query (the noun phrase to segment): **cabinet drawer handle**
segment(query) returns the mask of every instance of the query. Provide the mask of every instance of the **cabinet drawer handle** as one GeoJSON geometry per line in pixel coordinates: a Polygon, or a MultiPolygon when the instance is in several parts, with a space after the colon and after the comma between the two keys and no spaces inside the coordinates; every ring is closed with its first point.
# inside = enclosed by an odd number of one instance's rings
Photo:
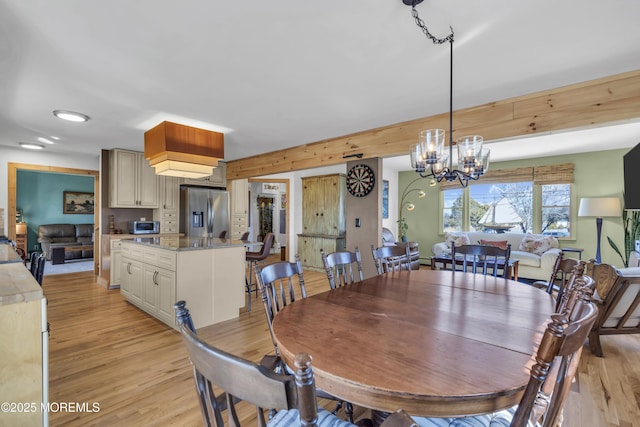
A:
{"type": "Polygon", "coordinates": [[[131,265],[130,261],[127,265],[127,270],[128,274],[132,275],[130,274],[132,274],[130,269],[131,265]]]}
{"type": "Polygon", "coordinates": [[[157,280],[156,281],[157,277],[157,276],[159,272],[157,271],[155,271],[153,277],[153,281],[155,285],[158,285],[157,280]]]}

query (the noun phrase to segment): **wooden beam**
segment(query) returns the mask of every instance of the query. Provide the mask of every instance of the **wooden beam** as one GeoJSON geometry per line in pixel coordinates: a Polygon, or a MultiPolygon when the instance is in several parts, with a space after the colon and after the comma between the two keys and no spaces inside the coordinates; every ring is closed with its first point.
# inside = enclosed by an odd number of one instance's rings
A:
{"type": "MultiPolygon", "coordinates": [[[[455,111],[454,116],[454,137],[472,134],[481,134],[489,144],[491,140],[517,137],[605,124],[626,120],[640,119],[640,69],[631,72],[535,93],[455,111]]],[[[227,162],[227,179],[231,180],[347,163],[343,155],[363,152],[363,158],[398,156],[407,153],[410,144],[415,143],[420,130],[434,128],[448,129],[448,113],[418,119],[378,128],[227,162]]]]}

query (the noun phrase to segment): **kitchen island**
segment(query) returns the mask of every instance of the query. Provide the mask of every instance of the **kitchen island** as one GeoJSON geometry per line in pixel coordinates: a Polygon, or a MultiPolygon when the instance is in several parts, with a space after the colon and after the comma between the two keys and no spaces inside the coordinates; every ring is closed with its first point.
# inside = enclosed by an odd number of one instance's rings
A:
{"type": "Polygon", "coordinates": [[[0,426],[48,426],[48,412],[41,410],[41,404],[48,401],[48,342],[46,300],[41,287],[24,265],[12,246],[0,242],[0,341],[0,402],[8,402],[0,413],[0,426]]]}
{"type": "Polygon", "coordinates": [[[214,238],[193,238],[172,236],[168,237],[121,239],[121,278],[120,293],[131,303],[172,327],[176,327],[173,305],[176,301],[185,300],[193,318],[196,329],[230,319],[238,317],[240,308],[245,305],[245,247],[242,241],[214,238]]]}

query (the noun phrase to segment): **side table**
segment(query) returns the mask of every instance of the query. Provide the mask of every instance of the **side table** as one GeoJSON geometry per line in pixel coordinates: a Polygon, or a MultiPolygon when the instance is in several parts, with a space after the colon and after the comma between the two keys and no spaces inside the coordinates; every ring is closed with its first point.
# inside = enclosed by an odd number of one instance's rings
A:
{"type": "Polygon", "coordinates": [[[585,249],[581,248],[575,248],[569,247],[565,247],[560,249],[562,250],[560,251],[565,252],[578,253],[579,257],[579,260],[581,260],[583,250],[585,249]]]}

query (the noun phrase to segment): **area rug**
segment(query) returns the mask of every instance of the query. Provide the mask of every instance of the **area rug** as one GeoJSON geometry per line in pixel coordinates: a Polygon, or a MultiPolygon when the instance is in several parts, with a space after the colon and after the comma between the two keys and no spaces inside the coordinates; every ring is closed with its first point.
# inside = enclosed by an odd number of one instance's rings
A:
{"type": "Polygon", "coordinates": [[[73,273],[93,270],[93,259],[83,259],[76,261],[72,260],[70,261],[66,261],[62,264],[52,265],[50,261],[46,261],[45,266],[44,272],[44,276],[52,275],[73,273]]]}

